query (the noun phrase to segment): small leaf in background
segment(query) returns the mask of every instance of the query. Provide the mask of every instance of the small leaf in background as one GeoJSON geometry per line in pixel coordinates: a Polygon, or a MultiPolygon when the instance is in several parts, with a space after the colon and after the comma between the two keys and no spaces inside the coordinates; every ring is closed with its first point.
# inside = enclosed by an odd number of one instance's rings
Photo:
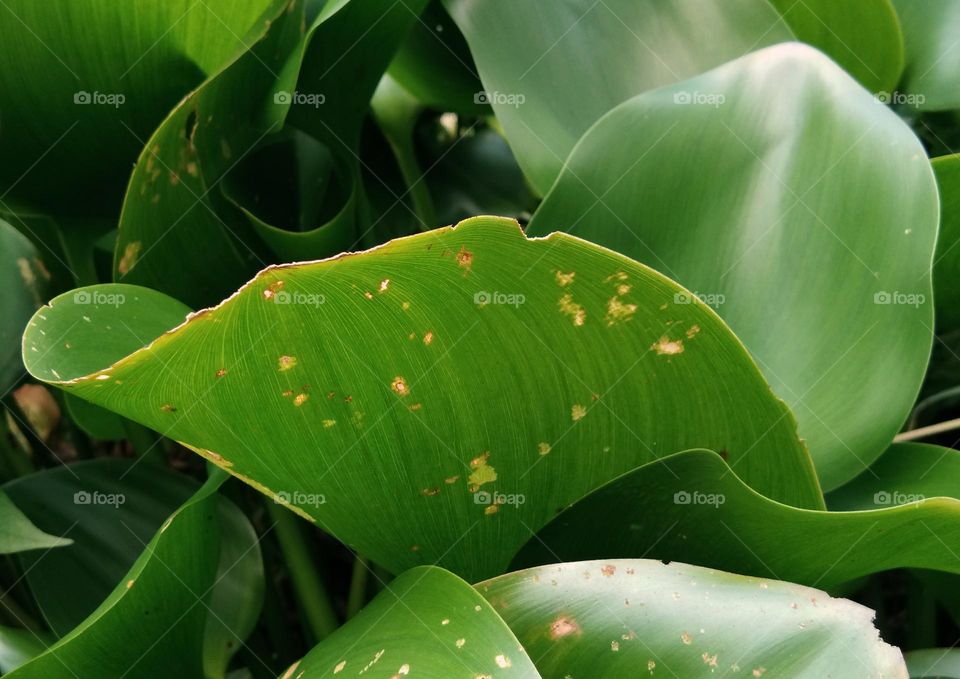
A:
{"type": "Polygon", "coordinates": [[[342,673],[346,676],[367,675],[386,677],[426,676],[471,679],[486,677],[536,679],[541,676],[510,629],[477,591],[455,575],[436,567],[419,567],[406,572],[386,586],[385,590],[358,615],[289,669],[285,676],[331,676],[342,673]]]}
{"type": "Polygon", "coordinates": [[[904,37],[906,62],[902,81],[900,86],[904,94],[913,95],[911,100],[921,111],[937,111],[960,108],[960,45],[956,40],[960,26],[960,5],[952,0],[893,0],[900,20],[904,37]]]}
{"type": "Polygon", "coordinates": [[[71,544],[72,540],[47,533],[36,527],[5,493],[0,493],[0,554],[11,554],[25,551],[42,549],[46,550],[71,544]]]}

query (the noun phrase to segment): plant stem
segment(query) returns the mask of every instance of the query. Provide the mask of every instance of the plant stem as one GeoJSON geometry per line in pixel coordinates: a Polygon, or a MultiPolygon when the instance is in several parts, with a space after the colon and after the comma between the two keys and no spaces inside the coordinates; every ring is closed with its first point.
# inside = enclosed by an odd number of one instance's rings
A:
{"type": "Polygon", "coordinates": [[[346,618],[350,619],[362,608],[366,601],[366,594],[370,571],[370,567],[366,559],[358,554],[355,558],[351,576],[351,581],[347,604],[346,618]]]}
{"type": "Polygon", "coordinates": [[[275,522],[275,532],[297,596],[298,603],[316,643],[334,631],[340,625],[325,587],[317,571],[304,537],[298,518],[289,510],[269,498],[265,502],[269,514],[275,522]]]}
{"type": "Polygon", "coordinates": [[[933,435],[950,431],[960,429],[960,418],[950,420],[927,426],[900,433],[894,439],[895,442],[901,442],[914,440],[928,437],[933,435]]]}

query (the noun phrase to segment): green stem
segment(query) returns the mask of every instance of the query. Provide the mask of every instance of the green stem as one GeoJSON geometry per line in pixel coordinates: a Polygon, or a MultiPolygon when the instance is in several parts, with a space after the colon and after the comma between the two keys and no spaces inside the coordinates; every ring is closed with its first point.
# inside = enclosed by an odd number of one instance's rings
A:
{"type": "Polygon", "coordinates": [[[319,642],[335,630],[340,625],[325,587],[319,576],[309,550],[298,518],[291,511],[268,498],[265,502],[269,514],[275,522],[275,532],[302,612],[315,642],[319,642]]]}
{"type": "Polygon", "coordinates": [[[366,594],[370,571],[370,567],[366,559],[356,554],[352,571],[350,588],[347,603],[346,618],[350,619],[362,608],[366,601],[366,594]]]}
{"type": "Polygon", "coordinates": [[[414,209],[421,222],[420,226],[422,231],[428,231],[438,226],[436,214],[432,198],[416,157],[414,145],[412,139],[399,144],[391,144],[402,176],[412,200],[414,209]]]}

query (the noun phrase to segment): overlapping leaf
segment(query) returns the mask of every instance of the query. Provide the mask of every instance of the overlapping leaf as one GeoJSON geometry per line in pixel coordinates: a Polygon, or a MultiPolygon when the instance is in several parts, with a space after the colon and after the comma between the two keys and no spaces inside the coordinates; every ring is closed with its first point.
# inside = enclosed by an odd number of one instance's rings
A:
{"type": "Polygon", "coordinates": [[[618,474],[692,445],[723,449],[744,479],[761,493],[798,506],[823,506],[808,456],[797,438],[790,413],[773,396],[739,343],[714,313],[666,278],[622,256],[564,235],[528,241],[510,219],[478,218],[459,225],[396,241],[369,252],[321,262],[269,268],[218,308],[202,312],[165,335],[177,322],[177,304],[150,290],[112,285],[81,290],[94,305],[77,304],[73,295],[62,296],[38,313],[25,337],[24,354],[34,375],[184,442],[249,483],[288,500],[293,508],[382,564],[396,570],[436,561],[470,577],[500,572],[512,554],[553,512],[618,474]]]}
{"type": "Polygon", "coordinates": [[[560,514],[531,540],[514,560],[514,568],[566,560],[645,556],[682,561],[737,572],[827,588],[870,574],[896,568],[922,568],[960,574],[960,501],[943,497],[932,497],[898,506],[878,501],[870,511],[813,511],[788,507],[752,491],[737,476],[737,470],[710,451],[688,451],[642,467],[595,491],[560,514]]]}
{"type": "Polygon", "coordinates": [[[906,61],[903,80],[901,87],[905,94],[915,95],[911,103],[921,110],[936,111],[960,108],[960,44],[956,42],[957,31],[960,26],[960,6],[951,0],[893,0],[901,23],[904,36],[906,61]]]}
{"type": "Polygon", "coordinates": [[[919,141],[902,121],[818,51],[793,42],[757,52],[694,79],[636,97],[605,116],[579,141],[558,181],[533,218],[528,232],[537,236],[559,228],[640,259],[671,276],[715,307],[752,352],[775,391],[795,412],[825,488],[834,488],[861,472],[885,449],[908,415],[928,362],[933,329],[930,264],[937,232],[938,204],[934,177],[919,141]]]}

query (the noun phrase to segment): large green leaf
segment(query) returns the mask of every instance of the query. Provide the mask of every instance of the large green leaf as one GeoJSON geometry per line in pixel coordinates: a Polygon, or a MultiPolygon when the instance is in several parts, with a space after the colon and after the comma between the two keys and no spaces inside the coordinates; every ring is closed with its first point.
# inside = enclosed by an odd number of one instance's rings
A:
{"type": "Polygon", "coordinates": [[[919,141],[902,121],[818,51],[795,42],[759,51],[694,79],[636,97],[608,114],[583,137],[529,226],[529,234],[540,235],[559,228],[637,258],[666,273],[713,304],[754,355],[774,390],[795,411],[824,488],[834,488],[864,470],[887,446],[908,415],[925,370],[932,340],[932,299],[930,263],[937,231],[938,205],[934,177],[919,141]]]}
{"type": "Polygon", "coordinates": [[[11,554],[26,551],[43,549],[43,550],[70,545],[74,541],[70,539],[49,534],[38,528],[14,503],[6,493],[0,492],[0,554],[11,554]]]}
{"type": "MultiPolygon", "coordinates": [[[[91,614],[119,584],[126,582],[125,576],[165,520],[199,488],[192,479],[150,465],[115,459],[98,459],[36,473],[7,484],[4,489],[41,527],[70,536],[72,545],[50,553],[21,555],[25,578],[50,629],[59,636],[66,635],[91,614]]],[[[256,535],[246,518],[230,501],[217,497],[215,507],[221,527],[219,570],[207,604],[210,612],[204,639],[208,676],[222,675],[226,663],[252,629],[262,604],[263,568],[256,535]]]]}
{"type": "Polygon", "coordinates": [[[498,573],[527,536],[561,508],[619,473],[690,446],[723,449],[747,483],[769,496],[798,506],[821,507],[822,503],[810,461],[797,437],[791,414],[772,395],[741,345],[708,306],[672,303],[687,292],[659,274],[620,255],[564,234],[529,241],[511,219],[477,218],[458,225],[398,240],[368,252],[320,262],[270,267],[217,308],[201,312],[164,335],[157,325],[176,326],[175,303],[161,319],[140,313],[147,304],[160,311],[170,301],[154,291],[116,284],[86,290],[98,305],[78,305],[73,295],[62,295],[38,313],[23,342],[32,375],[142,423],[188,445],[242,479],[291,503],[291,507],[381,564],[395,570],[433,561],[472,577],[498,573]]]}
{"type": "Polygon", "coordinates": [[[833,0],[770,0],[799,39],[825,52],[869,90],[890,96],[898,82],[904,65],[904,42],[896,12],[890,0],[846,0],[840,3],[833,0]]]}
{"type": "Polygon", "coordinates": [[[422,677],[476,679],[481,677],[496,678],[536,679],[540,676],[514,635],[485,599],[468,584],[451,573],[435,567],[419,567],[406,572],[386,586],[385,590],[358,615],[312,650],[307,656],[287,670],[284,677],[370,674],[376,677],[422,677]]]}
{"type": "Polygon", "coordinates": [[[937,334],[942,335],[960,329],[960,155],[952,155],[933,159],[932,164],[938,184],[941,202],[941,219],[933,270],[935,297],[937,334]]]}
{"type": "Polygon", "coordinates": [[[18,358],[20,338],[27,323],[32,315],[47,297],[49,275],[34,246],[28,239],[8,223],[0,219],[0,284],[4,292],[0,299],[0,395],[5,395],[24,374],[22,362],[18,358]]]}
{"type": "Polygon", "coordinates": [[[895,507],[879,501],[871,511],[832,512],[798,509],[770,500],[746,486],[720,457],[709,451],[688,451],[642,467],[600,488],[561,513],[526,545],[514,560],[514,568],[565,560],[644,556],[683,561],[730,571],[829,588],[859,577],[889,569],[909,567],[960,573],[960,501],[946,498],[929,498],[895,507]]]}
{"type": "Polygon", "coordinates": [[[242,0],[227,7],[190,0],[150,0],[136,4],[109,0],[55,0],[39,3],[28,0],[6,0],[0,10],[0,59],[5,65],[0,74],[0,106],[5,114],[0,139],[0,154],[5,159],[0,170],[0,192],[49,214],[116,213],[129,170],[146,137],[181,98],[238,51],[245,51],[245,35],[268,5],[270,0],[242,0]]]}
{"type": "Polygon", "coordinates": [[[899,650],[883,642],[871,623],[874,612],[850,601],[832,598],[821,591],[788,583],[741,576],[683,564],[644,560],[612,560],[550,565],[500,576],[476,586],[518,637],[544,677],[612,677],[669,676],[686,678],[724,676],[811,678],[832,677],[904,677],[904,664],[899,650]]]}
{"type": "Polygon", "coordinates": [[[906,64],[902,85],[904,92],[913,96],[911,103],[921,110],[936,111],[960,108],[960,44],[957,40],[958,30],[960,26],[960,4],[952,0],[892,0],[900,18],[905,42],[906,64]]]}
{"type": "Polygon", "coordinates": [[[468,41],[489,100],[526,175],[541,194],[549,190],[575,143],[595,121],[617,105],[642,92],[691,77],[758,48],[793,39],[793,34],[767,0],[610,0],[598,3],[579,0],[542,0],[538,2],[445,0],[445,5],[468,41]]]}
{"type": "Polygon", "coordinates": [[[91,677],[109,676],[140,677],[175,676],[204,677],[204,630],[208,613],[206,600],[217,576],[219,532],[216,490],[225,476],[219,472],[166,521],[107,599],[77,627],[43,653],[7,675],[12,679],[45,679],[62,676],[91,677]]]}

